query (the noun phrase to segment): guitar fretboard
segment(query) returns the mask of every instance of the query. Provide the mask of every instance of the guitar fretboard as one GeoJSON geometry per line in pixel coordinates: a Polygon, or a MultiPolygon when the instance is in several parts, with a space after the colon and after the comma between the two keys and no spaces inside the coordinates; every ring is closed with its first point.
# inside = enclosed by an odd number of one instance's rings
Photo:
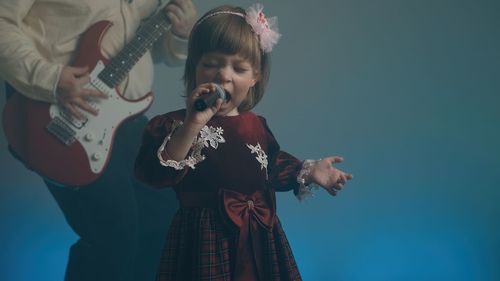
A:
{"type": "Polygon", "coordinates": [[[98,78],[105,83],[108,87],[113,88],[117,86],[126,76],[131,69],[144,54],[150,49],[151,49],[155,41],[167,31],[170,23],[165,13],[160,11],[140,27],[137,32],[135,37],[119,52],[117,56],[112,59],[109,64],[107,64],[103,71],[98,74],[98,78]]]}

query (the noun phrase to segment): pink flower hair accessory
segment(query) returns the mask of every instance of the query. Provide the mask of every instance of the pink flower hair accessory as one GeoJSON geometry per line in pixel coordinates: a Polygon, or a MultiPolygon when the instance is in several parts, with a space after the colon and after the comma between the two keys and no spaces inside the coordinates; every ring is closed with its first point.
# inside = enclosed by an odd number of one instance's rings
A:
{"type": "Polygon", "coordinates": [[[199,25],[205,20],[210,17],[222,14],[230,14],[242,17],[250,25],[258,40],[261,48],[263,52],[268,53],[272,51],[272,49],[277,43],[281,35],[278,31],[277,21],[277,17],[266,18],[263,12],[263,5],[259,3],[256,3],[245,10],[245,14],[237,12],[231,11],[219,11],[211,13],[200,19],[198,21],[195,25],[195,29],[199,25]]]}
{"type": "Polygon", "coordinates": [[[253,5],[246,9],[246,14],[245,19],[252,28],[254,32],[257,36],[259,40],[260,46],[263,51],[267,53],[271,52],[274,45],[276,45],[281,35],[278,30],[277,17],[266,18],[263,12],[263,4],[257,3],[253,5]]]}

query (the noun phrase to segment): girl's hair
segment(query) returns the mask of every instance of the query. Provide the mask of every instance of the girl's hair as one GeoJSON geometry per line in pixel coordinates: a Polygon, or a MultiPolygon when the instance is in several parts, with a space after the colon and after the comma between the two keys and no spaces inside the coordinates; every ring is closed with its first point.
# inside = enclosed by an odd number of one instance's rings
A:
{"type": "Polygon", "coordinates": [[[188,52],[183,80],[188,94],[192,92],[196,86],[196,67],[203,55],[210,52],[220,52],[232,55],[237,54],[250,61],[256,74],[257,80],[256,84],[250,89],[246,99],[242,102],[238,108],[239,112],[249,111],[260,101],[264,94],[270,73],[270,56],[261,50],[258,39],[251,27],[242,16],[228,13],[212,14],[223,11],[245,14],[245,10],[239,7],[225,5],[212,9],[202,16],[194,26],[190,35],[188,47],[188,52]]]}

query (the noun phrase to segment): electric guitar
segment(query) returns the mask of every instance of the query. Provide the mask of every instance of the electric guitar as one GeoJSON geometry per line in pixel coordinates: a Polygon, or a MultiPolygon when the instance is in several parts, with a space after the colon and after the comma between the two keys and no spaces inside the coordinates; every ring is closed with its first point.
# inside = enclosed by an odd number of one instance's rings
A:
{"type": "Polygon", "coordinates": [[[123,121],[147,110],[153,101],[153,96],[151,92],[139,100],[128,100],[122,96],[117,87],[136,63],[152,46],[155,41],[164,34],[170,23],[164,12],[159,12],[139,28],[134,38],[111,60],[105,59],[100,50],[101,40],[113,23],[106,21],[100,21],[89,28],[81,38],[78,54],[73,66],[88,66],[90,70],[90,82],[84,87],[96,89],[107,95],[108,99],[100,99],[90,102],[91,106],[98,110],[99,114],[95,116],[83,111],[85,118],[80,120],[75,118],[58,105],[30,99],[17,92],[8,98],[3,113],[3,128],[11,150],[25,165],[47,179],[66,185],[81,186],[95,181],[104,171],[109,161],[115,133],[123,121]]]}

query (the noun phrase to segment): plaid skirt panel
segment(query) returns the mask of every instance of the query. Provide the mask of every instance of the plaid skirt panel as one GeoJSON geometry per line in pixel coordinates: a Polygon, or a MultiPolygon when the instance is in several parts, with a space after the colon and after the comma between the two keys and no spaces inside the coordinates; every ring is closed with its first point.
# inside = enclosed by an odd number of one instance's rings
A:
{"type": "MultiPolygon", "coordinates": [[[[206,208],[181,208],[174,217],[160,262],[159,269],[157,275],[157,281],[197,281],[201,280],[220,281],[233,281],[232,274],[235,264],[235,252],[238,235],[220,216],[216,209],[206,208]]],[[[266,232],[262,235],[267,236],[265,245],[261,245],[264,249],[265,256],[260,258],[265,260],[267,266],[266,270],[269,274],[270,281],[302,281],[288,241],[277,217],[272,232],[266,232]]]]}

